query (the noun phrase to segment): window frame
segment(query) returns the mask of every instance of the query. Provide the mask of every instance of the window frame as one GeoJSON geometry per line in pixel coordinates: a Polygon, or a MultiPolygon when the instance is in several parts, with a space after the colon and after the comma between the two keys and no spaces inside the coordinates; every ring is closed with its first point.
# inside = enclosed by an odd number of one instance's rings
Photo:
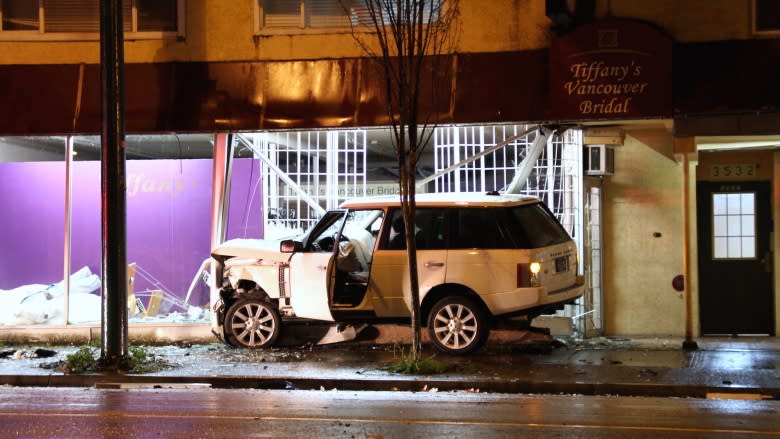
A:
{"type": "Polygon", "coordinates": [[[753,191],[741,191],[739,192],[712,192],[710,201],[711,207],[709,212],[711,224],[711,260],[716,262],[723,261],[754,261],[758,259],[758,230],[756,205],[757,193],[753,191]],[[716,201],[717,197],[726,197],[722,199],[727,203],[725,212],[717,212],[716,201]],[[740,200],[736,209],[729,203],[729,196],[738,196],[740,200]],[[718,249],[723,247],[716,245],[719,239],[724,240],[726,253],[722,255],[718,254],[718,249]],[[751,209],[743,211],[743,196],[749,196],[751,209]],[[732,251],[732,239],[739,240],[739,255],[732,251]],[[744,251],[746,238],[752,247],[752,254],[745,256],[744,251]],[[738,230],[732,230],[732,223],[728,220],[736,220],[739,224],[738,230]],[[747,234],[743,227],[747,218],[751,223],[747,234]],[[718,219],[722,219],[723,225],[717,227],[718,219]]]}
{"type": "Polygon", "coordinates": [[[766,30],[762,30],[758,29],[757,23],[758,19],[758,2],[764,2],[768,3],[771,1],[777,1],[775,0],[751,0],[750,4],[751,6],[750,16],[751,18],[750,27],[752,35],[757,36],[775,37],[780,36],[780,26],[774,29],[766,30]]]}
{"type": "MultiPolygon", "coordinates": [[[[313,34],[339,34],[357,32],[374,32],[374,25],[362,25],[362,24],[338,26],[318,26],[312,27],[306,25],[307,20],[305,6],[305,0],[296,0],[299,4],[300,17],[298,26],[274,26],[268,27],[264,26],[265,16],[264,9],[262,4],[264,0],[253,0],[253,32],[254,36],[285,35],[296,34],[300,35],[313,34]]],[[[442,9],[447,8],[446,0],[440,0],[442,9]]],[[[337,2],[340,0],[333,0],[337,2]]]]}
{"type": "MultiPolygon", "coordinates": [[[[2,0],[0,0],[0,41],[100,41],[100,32],[45,32],[45,14],[43,0],[38,0],[38,16],[39,30],[2,30],[2,0]]],[[[138,31],[138,17],[137,0],[128,0],[131,4],[131,30],[124,33],[124,41],[141,40],[168,39],[179,39],[185,37],[185,24],[186,0],[176,0],[177,16],[176,31],[138,31]]]]}

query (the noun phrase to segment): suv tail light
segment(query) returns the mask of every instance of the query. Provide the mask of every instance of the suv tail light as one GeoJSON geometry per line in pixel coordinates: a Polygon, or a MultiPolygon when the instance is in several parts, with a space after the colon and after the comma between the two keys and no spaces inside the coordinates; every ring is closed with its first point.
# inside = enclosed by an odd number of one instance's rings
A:
{"type": "Polygon", "coordinates": [[[517,264],[517,288],[537,287],[540,285],[538,274],[541,270],[541,264],[538,262],[532,262],[530,263],[523,263],[517,264]]]}

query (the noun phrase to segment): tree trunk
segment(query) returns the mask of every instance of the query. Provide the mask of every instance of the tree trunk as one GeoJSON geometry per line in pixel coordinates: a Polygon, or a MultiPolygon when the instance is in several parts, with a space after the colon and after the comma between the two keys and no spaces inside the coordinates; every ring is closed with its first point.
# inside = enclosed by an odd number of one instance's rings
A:
{"type": "Polygon", "coordinates": [[[409,272],[412,337],[410,353],[413,361],[419,360],[422,348],[421,333],[420,299],[415,232],[415,187],[414,174],[410,174],[408,169],[404,173],[406,177],[405,188],[406,199],[402,199],[402,205],[405,227],[405,234],[409,272]]]}

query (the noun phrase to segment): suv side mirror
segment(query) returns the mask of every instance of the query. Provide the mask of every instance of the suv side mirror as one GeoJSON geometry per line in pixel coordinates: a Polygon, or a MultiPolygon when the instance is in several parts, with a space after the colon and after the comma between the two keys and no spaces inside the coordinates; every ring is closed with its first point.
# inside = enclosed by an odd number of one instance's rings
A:
{"type": "Polygon", "coordinates": [[[302,243],[291,239],[282,240],[280,244],[280,252],[285,253],[292,253],[297,252],[302,250],[302,243]]]}

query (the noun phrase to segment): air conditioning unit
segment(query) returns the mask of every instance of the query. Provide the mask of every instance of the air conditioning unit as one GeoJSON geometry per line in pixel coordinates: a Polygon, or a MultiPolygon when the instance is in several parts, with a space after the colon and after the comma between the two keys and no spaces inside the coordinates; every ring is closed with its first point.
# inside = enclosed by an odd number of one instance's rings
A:
{"type": "Polygon", "coordinates": [[[610,175],[614,174],[614,148],[608,145],[602,144],[598,144],[594,145],[585,145],[584,161],[585,175],[597,176],[610,175]]]}

